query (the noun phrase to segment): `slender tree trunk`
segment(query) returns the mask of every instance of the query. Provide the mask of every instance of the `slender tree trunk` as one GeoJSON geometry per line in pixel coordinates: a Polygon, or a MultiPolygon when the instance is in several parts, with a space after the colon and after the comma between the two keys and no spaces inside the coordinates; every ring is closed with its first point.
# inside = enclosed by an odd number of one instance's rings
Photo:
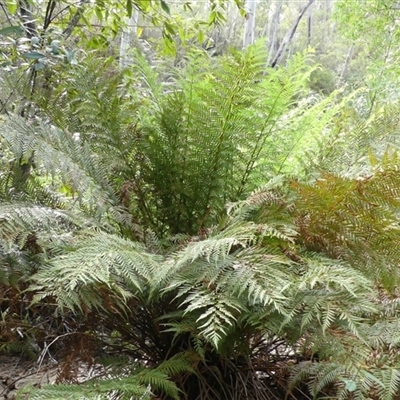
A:
{"type": "Polygon", "coordinates": [[[337,29],[337,23],[334,18],[332,18],[333,11],[334,7],[334,1],[336,0],[328,0],[326,4],[326,35],[325,42],[327,46],[333,40],[335,40],[335,37],[337,29]]]}
{"type": "Polygon", "coordinates": [[[243,43],[243,48],[245,48],[253,43],[254,43],[255,24],[256,12],[256,4],[257,4],[256,0],[247,0],[246,5],[247,10],[246,17],[246,21],[244,38],[243,43]]]}
{"type": "Polygon", "coordinates": [[[349,68],[350,63],[352,58],[353,58],[354,49],[354,45],[353,43],[350,47],[346,57],[345,63],[340,77],[340,81],[343,82],[345,79],[347,75],[349,68]]]}
{"type": "Polygon", "coordinates": [[[270,2],[266,11],[267,18],[266,19],[266,23],[264,24],[262,29],[260,33],[260,37],[265,38],[263,37],[267,38],[268,37],[268,33],[270,28],[270,13],[271,7],[270,2]]]}
{"type": "Polygon", "coordinates": [[[303,7],[298,16],[287,33],[282,42],[270,65],[272,66],[270,67],[275,67],[285,52],[293,38],[299,24],[302,18],[306,12],[309,7],[316,1],[314,0],[309,0],[309,2],[303,7]]]}
{"type": "Polygon", "coordinates": [[[326,45],[329,35],[329,28],[331,21],[330,16],[331,18],[331,11],[330,7],[329,0],[323,2],[323,10],[324,16],[322,41],[321,46],[324,51],[326,49],[326,45]]]}
{"type": "Polygon", "coordinates": [[[69,38],[72,33],[74,29],[78,24],[82,16],[84,11],[85,5],[88,2],[85,0],[80,0],[80,2],[75,13],[71,18],[63,32],[64,39],[65,39],[69,38]]]}
{"type": "Polygon", "coordinates": [[[41,35],[43,38],[46,31],[51,24],[53,18],[53,14],[56,6],[56,1],[54,0],[49,0],[47,4],[43,26],[41,35]]]}
{"type": "Polygon", "coordinates": [[[279,0],[279,2],[275,4],[275,9],[270,11],[273,12],[270,22],[268,33],[268,59],[267,64],[270,65],[274,55],[279,47],[278,39],[278,35],[280,24],[280,18],[283,2],[283,0],[279,0]]]}
{"type": "Polygon", "coordinates": [[[313,8],[314,7],[310,6],[308,11],[307,30],[307,45],[309,46],[311,45],[312,33],[312,14],[313,8]]]}
{"type": "Polygon", "coordinates": [[[131,17],[127,21],[127,25],[123,28],[121,36],[119,65],[121,69],[125,68],[130,64],[130,60],[129,51],[132,45],[133,40],[137,37],[137,29],[139,17],[139,11],[136,7],[131,17]]]}
{"type": "Polygon", "coordinates": [[[35,36],[38,37],[38,34],[36,24],[31,10],[29,1],[27,0],[19,0],[19,3],[18,3],[22,24],[25,30],[27,38],[31,39],[31,38],[35,36]]]}

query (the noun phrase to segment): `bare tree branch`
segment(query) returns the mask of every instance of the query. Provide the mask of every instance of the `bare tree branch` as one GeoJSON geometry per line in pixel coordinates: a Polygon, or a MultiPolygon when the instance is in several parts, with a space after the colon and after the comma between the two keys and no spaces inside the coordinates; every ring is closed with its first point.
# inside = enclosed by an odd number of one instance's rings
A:
{"type": "Polygon", "coordinates": [[[289,45],[294,36],[294,35],[301,20],[304,15],[309,7],[316,1],[314,0],[309,0],[309,2],[303,7],[298,16],[287,33],[280,46],[270,65],[271,67],[275,67],[278,62],[279,61],[289,45]]]}

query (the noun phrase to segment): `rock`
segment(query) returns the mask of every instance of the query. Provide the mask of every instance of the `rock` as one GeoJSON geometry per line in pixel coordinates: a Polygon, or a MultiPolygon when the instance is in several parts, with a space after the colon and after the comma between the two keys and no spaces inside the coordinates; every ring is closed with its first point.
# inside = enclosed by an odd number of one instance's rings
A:
{"type": "Polygon", "coordinates": [[[37,375],[39,374],[34,374],[34,375],[23,378],[20,379],[15,382],[14,386],[16,390],[18,390],[27,386],[36,386],[38,385],[38,381],[40,381],[40,376],[37,375]]]}
{"type": "Polygon", "coordinates": [[[16,400],[17,396],[17,391],[15,390],[13,390],[9,392],[5,398],[8,400],[16,400]]]}
{"type": "Polygon", "coordinates": [[[18,390],[23,388],[27,386],[39,387],[43,385],[54,384],[56,380],[57,376],[57,370],[50,370],[48,371],[40,371],[34,374],[27,376],[16,381],[14,385],[15,389],[18,390]]]}

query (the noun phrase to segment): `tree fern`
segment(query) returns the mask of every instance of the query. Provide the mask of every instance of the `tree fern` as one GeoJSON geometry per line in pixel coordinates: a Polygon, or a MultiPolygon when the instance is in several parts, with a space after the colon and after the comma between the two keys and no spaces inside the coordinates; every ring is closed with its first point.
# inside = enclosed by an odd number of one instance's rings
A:
{"type": "MultiPolygon", "coordinates": [[[[6,337],[16,325],[14,309],[24,309],[28,327],[39,326],[41,338],[75,355],[125,355],[126,369],[116,365],[107,378],[72,387],[70,396],[105,397],[145,398],[151,392],[164,399],[186,397],[196,400],[232,400],[277,398],[307,390],[314,397],[395,399],[399,384],[397,347],[399,342],[398,313],[398,156],[392,151],[381,152],[382,159],[371,157],[367,175],[318,173],[318,179],[288,181],[284,176],[267,179],[278,171],[288,175],[301,165],[296,156],[311,148],[316,165],[345,154],[345,143],[335,154],[334,147],[343,129],[333,117],[343,107],[334,96],[322,102],[315,98],[299,99],[307,94],[306,82],[313,67],[307,67],[307,55],[300,55],[284,68],[265,71],[265,53],[257,46],[214,60],[197,51],[185,58],[183,71],[171,71],[171,85],[164,84],[141,59],[128,77],[113,73],[112,64],[105,67],[113,75],[106,81],[97,75],[94,64],[67,73],[68,89],[55,76],[53,89],[31,100],[33,113],[28,119],[10,114],[1,121],[4,152],[0,182],[0,261],[1,297],[6,337]],[[317,148],[319,134],[333,138],[326,153],[317,148]]],[[[378,116],[363,124],[353,120],[355,148],[367,148],[360,132],[378,127],[378,116]]],[[[31,393],[34,398],[61,398],[68,388],[61,385],[31,393]]],[[[381,119],[395,128],[395,120],[381,119]]]]}
{"type": "MultiPolygon", "coordinates": [[[[183,390],[190,392],[191,382],[206,388],[207,383],[195,375],[201,370],[212,380],[217,379],[214,395],[221,398],[232,390],[221,382],[234,372],[222,366],[237,360],[246,360],[261,346],[271,359],[288,360],[288,355],[279,356],[269,347],[267,338],[279,338],[285,346],[291,346],[293,359],[316,361],[295,365],[291,376],[293,388],[306,381],[311,393],[316,396],[336,393],[343,398],[351,392],[363,399],[372,390],[380,390],[380,396],[392,396],[397,385],[396,374],[379,376],[374,350],[396,343],[396,326],[382,320],[382,307],[373,281],[382,276],[369,272],[354,255],[365,248],[364,241],[374,240],[368,215],[384,216],[378,231],[390,238],[396,231],[395,198],[385,199],[397,192],[382,190],[396,177],[388,169],[367,180],[360,181],[326,175],[326,180],[311,184],[278,185],[272,182],[266,189],[254,192],[249,198],[229,207],[229,212],[219,225],[196,237],[186,238],[175,252],[165,255],[153,254],[142,245],[105,232],[77,230],[69,241],[58,247],[58,252],[50,252],[47,262],[34,277],[37,302],[47,296],[57,299],[60,310],[97,311],[102,317],[103,330],[113,329],[119,332],[111,341],[119,349],[149,362],[149,368],[160,368],[159,379],[167,379],[167,374],[183,390]],[[329,240],[316,242],[311,233],[325,227],[329,240]],[[338,216],[346,223],[346,230],[334,230],[337,225],[329,222],[338,216]],[[361,216],[343,219],[344,213],[358,211],[361,216]],[[263,338],[255,348],[250,345],[259,335],[263,338]],[[343,213],[334,214],[343,204],[343,213]],[[353,208],[360,200],[362,206],[353,208]],[[363,383],[367,375],[370,383],[363,383]]],[[[259,368],[267,362],[261,355],[254,355],[257,365],[247,360],[238,376],[243,379],[246,368],[259,368]]],[[[373,260],[386,249],[378,240],[366,259],[373,260]]],[[[179,393],[167,383],[158,387],[159,391],[176,397],[179,393]]],[[[141,381],[145,386],[157,387],[156,377],[141,381]]],[[[397,361],[393,355],[391,368],[396,371],[397,361]]],[[[393,302],[392,315],[397,315],[397,304],[393,302]]]]}
{"type": "MultiPolygon", "coordinates": [[[[157,215],[158,228],[171,229],[171,233],[196,233],[200,227],[209,226],[211,221],[222,214],[225,203],[237,200],[255,187],[253,182],[264,176],[268,168],[279,163],[277,143],[291,153],[290,146],[283,144],[283,139],[291,141],[294,137],[285,135],[278,139],[278,132],[282,132],[279,121],[296,121],[301,125],[302,116],[288,117],[297,97],[305,90],[305,84],[312,69],[305,67],[305,56],[299,57],[286,69],[270,70],[265,74],[265,55],[259,46],[249,48],[246,53],[233,53],[217,62],[213,62],[198,52],[191,55],[184,70],[176,80],[174,89],[162,92],[154,86],[155,79],[140,66],[139,70],[143,75],[142,85],[149,93],[149,99],[154,98],[154,106],[138,107],[141,134],[138,157],[143,161],[140,170],[141,181],[137,182],[135,192],[141,202],[146,201],[146,208],[141,212],[157,215]]],[[[318,112],[316,108],[309,108],[308,119],[318,112]]]]}

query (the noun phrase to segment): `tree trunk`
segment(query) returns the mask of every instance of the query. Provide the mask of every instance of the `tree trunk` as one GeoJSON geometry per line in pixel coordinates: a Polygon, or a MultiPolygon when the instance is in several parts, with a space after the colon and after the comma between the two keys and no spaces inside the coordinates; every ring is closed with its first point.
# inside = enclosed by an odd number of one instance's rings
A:
{"type": "Polygon", "coordinates": [[[283,0],[280,0],[276,5],[271,19],[270,26],[268,32],[268,59],[267,64],[270,65],[272,60],[273,56],[279,48],[278,37],[278,33],[280,25],[280,16],[283,4],[283,0]]]}
{"type": "Polygon", "coordinates": [[[63,32],[64,39],[65,39],[69,38],[72,33],[74,29],[78,24],[83,14],[85,5],[87,3],[86,0],[80,0],[80,2],[74,14],[71,18],[63,32]]]}
{"type": "Polygon", "coordinates": [[[245,48],[254,43],[255,20],[256,14],[256,6],[257,2],[254,0],[247,0],[246,5],[247,10],[246,17],[246,21],[244,38],[243,43],[243,48],[245,48]]]}
{"type": "Polygon", "coordinates": [[[323,5],[323,9],[321,8],[324,16],[323,33],[321,46],[321,50],[326,52],[328,48],[328,44],[330,43],[335,32],[335,23],[332,17],[333,9],[333,0],[327,0],[322,3],[323,5]]]}
{"type": "Polygon", "coordinates": [[[308,11],[307,32],[307,45],[309,46],[311,45],[312,31],[312,9],[314,9],[310,6],[308,11]]]}
{"type": "Polygon", "coordinates": [[[350,47],[346,57],[345,63],[340,77],[340,81],[343,82],[345,79],[348,72],[349,67],[351,59],[352,59],[354,51],[354,45],[353,43],[350,47]]]}
{"type": "Polygon", "coordinates": [[[19,6],[20,15],[23,27],[24,27],[27,38],[30,39],[33,37],[38,37],[38,34],[36,24],[31,10],[29,1],[25,0],[19,0],[18,6],[19,6]]]}
{"type": "Polygon", "coordinates": [[[282,42],[278,50],[271,63],[270,64],[271,67],[275,67],[285,52],[293,38],[299,24],[302,18],[306,12],[309,7],[316,1],[314,0],[309,0],[309,2],[303,7],[298,16],[287,33],[282,42]]]}

